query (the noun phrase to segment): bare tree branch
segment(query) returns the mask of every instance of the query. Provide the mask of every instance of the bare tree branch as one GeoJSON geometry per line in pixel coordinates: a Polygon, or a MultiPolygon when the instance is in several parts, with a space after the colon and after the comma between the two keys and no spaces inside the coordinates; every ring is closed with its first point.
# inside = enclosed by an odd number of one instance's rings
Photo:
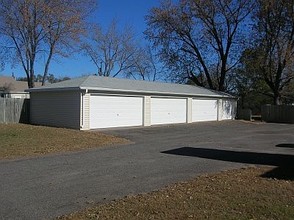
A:
{"type": "Polygon", "coordinates": [[[92,33],[90,37],[87,42],[82,45],[82,50],[90,59],[95,65],[97,67],[97,71],[99,75],[108,77],[110,76],[115,77],[122,73],[127,73],[133,65],[133,57],[135,54],[137,49],[133,32],[131,28],[129,27],[124,28],[122,31],[118,30],[117,23],[116,21],[113,21],[106,31],[100,30],[102,29],[97,26],[92,27],[92,33]]]}
{"type": "Polygon", "coordinates": [[[13,1],[7,0],[0,0],[0,34],[10,41],[14,47],[16,55],[26,74],[29,88],[34,87],[35,64],[38,59],[45,57],[45,64],[43,76],[43,85],[48,73],[51,60],[56,55],[64,55],[68,53],[70,48],[77,44],[81,35],[85,32],[86,16],[94,9],[96,4],[94,0],[77,0],[73,2],[69,0],[17,0],[13,1]]]}
{"type": "Polygon", "coordinates": [[[242,51],[241,48],[245,46],[244,42],[246,37],[246,33],[242,32],[241,25],[247,22],[246,19],[254,5],[254,0],[238,0],[234,1],[218,0],[182,0],[178,3],[173,3],[169,0],[165,0],[158,8],[153,8],[146,18],[148,27],[145,33],[148,39],[152,41],[154,45],[160,49],[162,58],[169,67],[174,70],[176,78],[180,77],[187,78],[186,76],[197,84],[201,84],[210,88],[222,91],[226,90],[226,82],[228,73],[238,61],[242,51]],[[203,72],[205,76],[205,82],[201,83],[196,79],[203,76],[203,72]],[[213,78],[218,75],[217,79],[213,78]],[[218,68],[213,67],[218,66],[218,68]]]}

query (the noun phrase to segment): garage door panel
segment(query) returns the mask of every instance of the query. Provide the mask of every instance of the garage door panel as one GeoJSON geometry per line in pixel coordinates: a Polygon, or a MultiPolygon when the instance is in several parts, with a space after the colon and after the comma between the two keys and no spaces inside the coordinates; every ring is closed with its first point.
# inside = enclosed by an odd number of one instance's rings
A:
{"type": "Polygon", "coordinates": [[[209,100],[193,99],[192,104],[192,120],[193,122],[204,121],[216,121],[217,119],[218,104],[217,100],[209,100]]]}
{"type": "Polygon", "coordinates": [[[91,96],[90,103],[90,129],[97,128],[119,127],[130,126],[139,126],[143,124],[143,97],[135,97],[113,96],[91,96]]]}
{"type": "Polygon", "coordinates": [[[159,98],[151,98],[151,123],[152,125],[161,124],[186,123],[186,113],[187,115],[186,106],[186,99],[179,99],[159,98]]]}

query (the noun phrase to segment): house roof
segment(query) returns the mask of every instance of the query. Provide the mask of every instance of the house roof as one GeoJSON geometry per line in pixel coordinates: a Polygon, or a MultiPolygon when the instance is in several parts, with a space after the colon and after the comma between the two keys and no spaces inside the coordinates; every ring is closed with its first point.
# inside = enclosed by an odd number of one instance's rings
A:
{"type": "Polygon", "coordinates": [[[168,95],[191,96],[218,97],[222,97],[235,98],[228,94],[212,90],[197,86],[179,84],[156,82],[152,82],[139,80],[121,79],[109,77],[93,76],[87,76],[85,77],[72,79],[52,84],[38,88],[33,88],[26,91],[32,92],[53,91],[76,90],[88,90],[102,92],[125,92],[137,94],[149,94],[168,95]]]}
{"type": "MultiPolygon", "coordinates": [[[[0,88],[5,89],[5,92],[11,93],[15,93],[26,92],[24,91],[28,89],[28,83],[25,81],[17,81],[12,77],[4,76],[0,76],[0,88]]],[[[40,87],[41,85],[41,83],[37,83],[36,81],[35,85],[36,87],[40,87]]]]}

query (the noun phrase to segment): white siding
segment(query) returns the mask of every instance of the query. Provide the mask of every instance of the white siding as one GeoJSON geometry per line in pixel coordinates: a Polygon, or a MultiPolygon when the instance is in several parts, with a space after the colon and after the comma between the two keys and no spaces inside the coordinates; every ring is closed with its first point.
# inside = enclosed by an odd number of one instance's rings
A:
{"type": "Polygon", "coordinates": [[[91,95],[90,102],[90,129],[101,128],[117,127],[134,126],[143,126],[143,97],[138,97],[116,96],[100,96],[91,95]]]}
{"type": "Polygon", "coordinates": [[[7,95],[11,96],[9,97],[12,98],[21,98],[25,99],[25,98],[29,99],[30,98],[30,94],[28,93],[11,93],[7,95]]]}
{"type": "Polygon", "coordinates": [[[152,125],[163,124],[184,123],[186,123],[187,115],[187,99],[167,98],[151,98],[151,123],[152,125]]]}
{"type": "Polygon", "coordinates": [[[222,100],[222,104],[221,109],[222,109],[221,114],[221,120],[223,120],[234,119],[236,115],[236,101],[234,100],[222,100]]]}
{"type": "Polygon", "coordinates": [[[187,98],[187,123],[192,123],[192,105],[193,99],[191,98],[187,98]]]}
{"type": "Polygon", "coordinates": [[[42,92],[34,93],[36,92],[30,94],[30,120],[32,124],[44,125],[69,128],[80,129],[80,92],[42,92]]]}
{"type": "Polygon", "coordinates": [[[193,99],[192,106],[192,120],[193,122],[206,121],[217,121],[218,117],[218,102],[217,100],[203,99],[193,99]]]}
{"type": "Polygon", "coordinates": [[[144,99],[144,110],[143,115],[144,113],[144,118],[143,125],[146,126],[150,126],[151,124],[151,97],[149,96],[145,96],[144,99]]]}
{"type": "Polygon", "coordinates": [[[234,119],[236,112],[236,100],[232,99],[210,99],[170,97],[133,96],[121,95],[83,94],[78,91],[61,91],[59,92],[35,92],[31,93],[31,102],[30,120],[32,124],[46,125],[51,126],[71,128],[85,130],[99,128],[115,127],[134,126],[147,126],[161,124],[188,123],[200,121],[212,121],[230,119],[234,119]]]}
{"type": "Polygon", "coordinates": [[[83,94],[81,102],[81,130],[89,130],[90,128],[90,94],[86,93],[88,94],[83,94]]]}

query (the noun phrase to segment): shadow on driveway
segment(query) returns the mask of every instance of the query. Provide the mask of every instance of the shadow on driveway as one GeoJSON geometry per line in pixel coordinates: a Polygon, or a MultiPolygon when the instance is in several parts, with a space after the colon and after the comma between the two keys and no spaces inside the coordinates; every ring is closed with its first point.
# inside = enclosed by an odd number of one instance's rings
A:
{"type": "Polygon", "coordinates": [[[275,166],[277,167],[267,173],[263,174],[262,177],[274,178],[281,179],[294,180],[294,155],[278,154],[262,153],[252,152],[234,151],[217,149],[199,148],[185,147],[181,147],[183,148],[178,148],[166,151],[160,152],[162,153],[175,155],[195,157],[210,159],[216,160],[233,162],[250,164],[275,166]]]}
{"type": "Polygon", "coordinates": [[[276,147],[285,148],[293,148],[294,150],[294,144],[288,143],[283,143],[281,144],[277,144],[276,147]]]}

